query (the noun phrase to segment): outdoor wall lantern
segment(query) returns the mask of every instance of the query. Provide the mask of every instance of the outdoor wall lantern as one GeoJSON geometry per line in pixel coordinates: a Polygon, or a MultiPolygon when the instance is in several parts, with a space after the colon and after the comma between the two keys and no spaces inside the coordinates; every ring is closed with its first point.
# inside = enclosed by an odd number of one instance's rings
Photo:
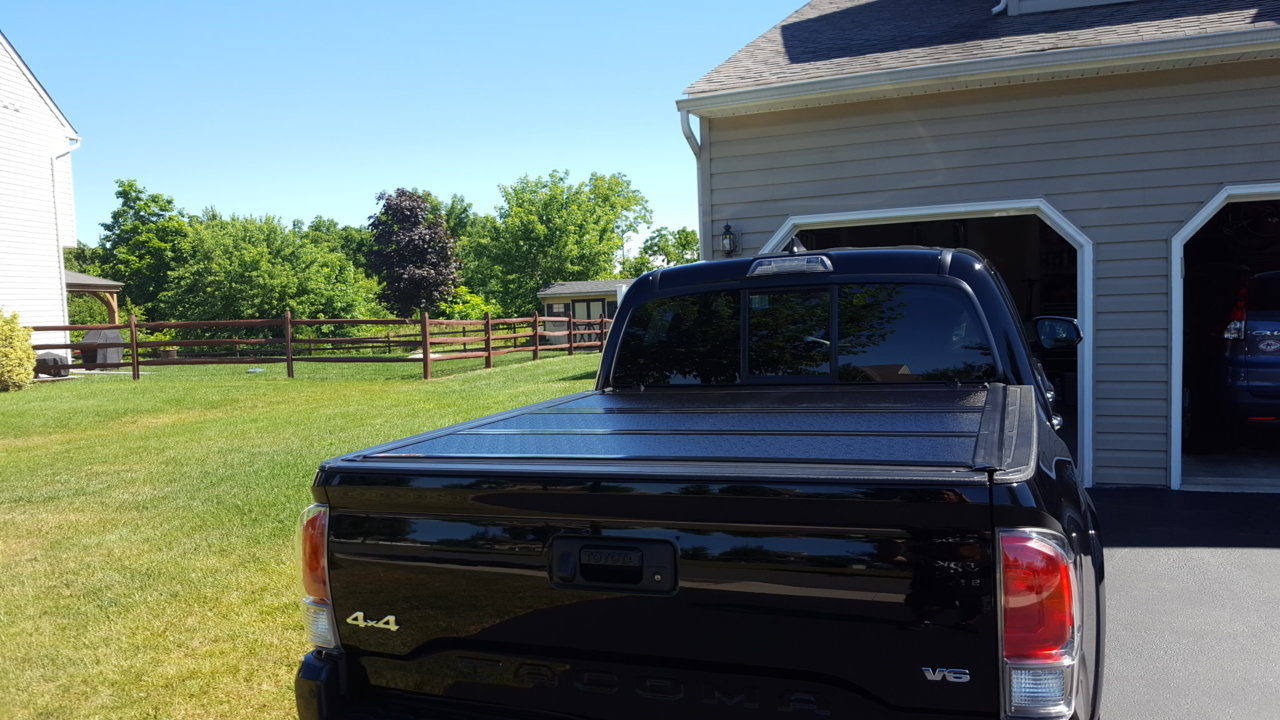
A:
{"type": "Polygon", "coordinates": [[[732,230],[730,225],[725,223],[721,239],[722,248],[723,252],[726,257],[732,256],[738,249],[737,240],[737,236],[732,230]]]}

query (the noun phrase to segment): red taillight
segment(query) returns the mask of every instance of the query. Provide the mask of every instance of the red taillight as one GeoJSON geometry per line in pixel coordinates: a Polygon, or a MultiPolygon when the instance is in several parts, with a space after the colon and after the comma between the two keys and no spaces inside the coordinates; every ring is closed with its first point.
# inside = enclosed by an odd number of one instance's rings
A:
{"type": "Polygon", "coordinates": [[[329,598],[326,543],[328,519],[328,507],[323,505],[313,505],[303,512],[300,535],[300,552],[303,587],[305,594],[316,601],[328,604],[329,598]]]}
{"type": "Polygon", "coordinates": [[[1058,661],[1069,648],[1075,629],[1075,618],[1071,564],[1064,551],[1034,532],[1011,531],[1001,535],[1003,584],[1003,629],[1004,655],[1007,660],[1022,661],[1058,661]]]}
{"type": "Polygon", "coordinates": [[[1243,339],[1245,325],[1247,317],[1247,286],[1240,289],[1237,300],[1231,312],[1223,333],[1224,339],[1243,339]]]}
{"type": "Polygon", "coordinates": [[[1237,300],[1230,314],[1229,321],[1238,321],[1242,322],[1246,320],[1247,306],[1247,287],[1242,287],[1239,291],[1237,300]]]}

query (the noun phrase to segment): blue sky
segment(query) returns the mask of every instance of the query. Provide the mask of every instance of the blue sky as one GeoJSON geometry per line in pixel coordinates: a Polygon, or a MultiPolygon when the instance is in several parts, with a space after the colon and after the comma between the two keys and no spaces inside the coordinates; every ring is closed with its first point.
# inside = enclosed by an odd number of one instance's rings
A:
{"type": "Polygon", "coordinates": [[[674,102],[689,84],[801,5],[804,0],[731,0],[537,3],[496,0],[489,2],[172,2],[174,1],[7,3],[0,11],[0,27],[84,139],[73,155],[79,238],[92,244],[115,205],[114,179],[133,178],[193,213],[211,205],[226,213],[308,219],[321,214],[347,224],[363,224],[376,208],[375,194],[401,186],[427,189],[443,197],[462,193],[480,212],[491,212],[499,200],[497,185],[563,168],[579,181],[592,172],[624,172],[649,199],[657,225],[697,227],[695,162],[680,130],[674,102]]]}

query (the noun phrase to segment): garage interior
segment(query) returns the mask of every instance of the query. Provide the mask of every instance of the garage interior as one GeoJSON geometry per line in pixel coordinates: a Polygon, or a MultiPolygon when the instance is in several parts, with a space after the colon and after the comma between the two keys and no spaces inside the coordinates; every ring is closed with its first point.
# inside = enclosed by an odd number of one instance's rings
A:
{"type": "MultiPolygon", "coordinates": [[[[908,245],[975,249],[992,262],[1006,281],[1030,338],[1034,337],[1031,319],[1045,315],[1077,317],[1077,260],[1075,248],[1035,214],[1003,217],[935,220],[799,230],[795,237],[803,249],[818,250],[845,247],[884,247],[908,245]]],[[[1065,421],[1060,434],[1078,457],[1077,386],[1078,381],[1077,350],[1073,349],[1041,354],[1042,363],[1057,392],[1057,411],[1065,421]]]]}
{"type": "MultiPolygon", "coordinates": [[[[1182,487],[1190,489],[1217,489],[1256,490],[1280,487],[1280,422],[1243,419],[1229,404],[1231,375],[1228,359],[1233,347],[1225,335],[1230,322],[1257,308],[1261,300],[1242,291],[1251,275],[1280,270],[1280,200],[1227,203],[1184,245],[1182,476],[1182,487]]],[[[1255,408],[1252,416],[1261,417],[1280,415],[1280,395],[1268,413],[1255,408]]]]}

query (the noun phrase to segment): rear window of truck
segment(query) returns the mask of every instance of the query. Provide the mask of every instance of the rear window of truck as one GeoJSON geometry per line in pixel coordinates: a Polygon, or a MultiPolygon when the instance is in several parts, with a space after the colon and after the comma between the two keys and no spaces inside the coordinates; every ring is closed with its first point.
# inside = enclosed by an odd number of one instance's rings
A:
{"type": "Polygon", "coordinates": [[[639,306],[626,321],[612,375],[612,386],[813,382],[876,383],[939,381],[981,382],[998,379],[990,340],[971,298],[956,286],[925,284],[863,283],[820,287],[719,291],[656,299],[639,306]]]}

